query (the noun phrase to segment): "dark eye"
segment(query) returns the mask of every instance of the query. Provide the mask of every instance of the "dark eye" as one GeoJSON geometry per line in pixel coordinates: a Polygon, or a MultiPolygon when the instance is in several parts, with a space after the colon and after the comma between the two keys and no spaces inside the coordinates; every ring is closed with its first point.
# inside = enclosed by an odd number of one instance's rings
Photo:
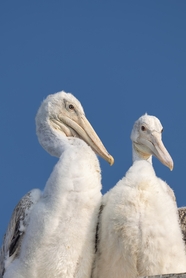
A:
{"type": "Polygon", "coordinates": [[[146,130],[145,126],[141,126],[141,130],[144,131],[146,130]]]}
{"type": "Polygon", "coordinates": [[[70,111],[71,110],[75,109],[74,108],[74,107],[71,103],[69,106],[70,111]]]}
{"type": "Polygon", "coordinates": [[[163,133],[163,129],[162,127],[161,133],[163,133]]]}

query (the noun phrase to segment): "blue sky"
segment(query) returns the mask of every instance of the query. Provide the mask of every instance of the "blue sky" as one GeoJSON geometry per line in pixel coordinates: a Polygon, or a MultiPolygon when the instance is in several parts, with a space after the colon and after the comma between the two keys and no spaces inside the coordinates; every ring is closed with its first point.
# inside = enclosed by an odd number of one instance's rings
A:
{"type": "Polygon", "coordinates": [[[63,90],[73,93],[83,105],[86,115],[108,150],[115,157],[115,164],[111,167],[101,159],[103,193],[109,190],[125,174],[132,162],[130,134],[134,121],[146,112],[159,118],[164,126],[163,140],[174,161],[175,166],[172,172],[154,157],[153,162],[156,173],[172,187],[176,195],[178,206],[186,205],[186,194],[185,167],[186,146],[185,142],[186,130],[186,99],[186,1],[182,0],[176,1],[169,0],[159,1],[138,0],[130,1],[79,1],[71,0],[41,1],[9,0],[0,2],[0,94],[1,98],[0,121],[1,132],[0,141],[1,146],[0,173],[0,215],[1,219],[0,234],[1,239],[6,229],[13,209],[22,196],[33,188],[43,189],[48,178],[57,160],[44,151],[38,142],[35,132],[35,116],[42,100],[49,94],[63,90]]]}

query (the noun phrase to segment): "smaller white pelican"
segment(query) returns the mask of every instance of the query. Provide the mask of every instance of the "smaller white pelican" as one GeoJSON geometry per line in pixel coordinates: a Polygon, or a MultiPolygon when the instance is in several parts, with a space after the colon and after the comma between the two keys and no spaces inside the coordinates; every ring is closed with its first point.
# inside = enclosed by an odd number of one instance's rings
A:
{"type": "Polygon", "coordinates": [[[97,153],[111,164],[113,164],[113,159],[108,153],[101,141],[86,118],[82,107],[79,101],[72,94],[63,92],[64,91],[49,96],[42,102],[36,117],[36,128],[39,141],[43,148],[52,155],[59,157],[59,160],[53,170],[42,193],[38,188],[33,190],[23,197],[16,207],[14,211],[6,233],[0,253],[0,277],[9,278],[86,278],[90,277],[93,262],[95,253],[95,237],[98,213],[101,201],[101,173],[99,163],[95,153],[97,153]]]}
{"type": "Polygon", "coordinates": [[[99,219],[97,242],[97,253],[92,277],[97,278],[101,277],[114,278],[134,278],[144,276],[186,272],[186,257],[184,243],[182,237],[178,219],[178,214],[173,192],[166,183],[156,176],[152,164],[152,155],[156,156],[161,162],[172,170],[173,168],[173,162],[161,139],[163,129],[161,123],[156,117],[145,114],[135,122],[131,135],[133,154],[133,164],[128,171],[123,179],[103,197],[102,208],[99,219]]]}

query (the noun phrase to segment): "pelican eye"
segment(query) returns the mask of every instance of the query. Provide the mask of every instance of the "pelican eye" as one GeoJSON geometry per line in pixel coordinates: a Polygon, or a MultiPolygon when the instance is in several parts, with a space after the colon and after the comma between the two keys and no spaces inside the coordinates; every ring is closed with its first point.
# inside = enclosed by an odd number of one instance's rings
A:
{"type": "Polygon", "coordinates": [[[70,111],[71,110],[75,109],[74,108],[74,107],[71,103],[69,106],[70,111]]]}
{"type": "Polygon", "coordinates": [[[141,130],[144,131],[146,130],[145,126],[141,126],[141,130]]]}
{"type": "Polygon", "coordinates": [[[162,127],[161,133],[163,133],[163,129],[162,127]]]}

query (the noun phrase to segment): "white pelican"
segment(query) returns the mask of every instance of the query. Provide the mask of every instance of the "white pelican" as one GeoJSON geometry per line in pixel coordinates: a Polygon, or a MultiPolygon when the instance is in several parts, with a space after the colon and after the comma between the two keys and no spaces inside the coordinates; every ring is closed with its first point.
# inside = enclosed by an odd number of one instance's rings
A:
{"type": "Polygon", "coordinates": [[[59,277],[72,278],[86,278],[90,277],[92,262],[94,258],[95,250],[95,234],[97,222],[97,217],[101,200],[101,176],[99,163],[95,153],[97,153],[112,165],[114,160],[108,153],[90,124],[86,118],[82,107],[80,103],[72,94],[63,92],[50,95],[44,100],[39,109],[36,118],[36,127],[38,139],[43,148],[52,155],[59,157],[59,161],[54,168],[42,193],[38,188],[33,190],[23,197],[13,212],[12,218],[8,227],[1,250],[1,277],[8,278],[55,278],[59,277]]]}
{"type": "Polygon", "coordinates": [[[172,170],[173,168],[173,162],[161,139],[161,134],[163,129],[161,123],[156,117],[145,114],[136,121],[133,128],[131,136],[133,153],[133,164],[127,172],[124,178],[117,183],[107,194],[103,196],[102,212],[100,213],[97,240],[98,248],[95,263],[93,269],[93,273],[92,277],[97,278],[103,277],[112,278],[134,278],[144,276],[182,272],[186,272],[186,257],[184,245],[178,221],[177,207],[170,188],[166,183],[156,176],[152,164],[152,155],[156,156],[161,162],[172,170]]]}

